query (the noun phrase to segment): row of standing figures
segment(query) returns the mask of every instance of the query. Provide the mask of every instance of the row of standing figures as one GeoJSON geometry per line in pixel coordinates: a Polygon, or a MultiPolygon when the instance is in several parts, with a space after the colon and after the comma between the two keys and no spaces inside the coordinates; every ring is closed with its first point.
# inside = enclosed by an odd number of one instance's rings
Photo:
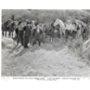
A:
{"type": "Polygon", "coordinates": [[[34,44],[38,43],[40,47],[41,43],[45,43],[45,40],[48,36],[50,39],[50,41],[53,41],[53,38],[63,38],[67,41],[68,38],[71,37],[73,39],[82,37],[83,41],[84,40],[88,38],[88,32],[87,25],[83,22],[79,20],[75,20],[72,24],[71,20],[69,20],[65,23],[61,20],[59,19],[57,19],[52,22],[48,24],[46,23],[40,23],[36,21],[31,20],[30,22],[30,20],[22,21],[12,20],[8,20],[2,24],[2,35],[6,37],[8,36],[12,38],[12,39],[17,41],[17,44],[21,43],[24,48],[28,48],[28,44],[31,43],[29,44],[36,45],[34,44]]]}

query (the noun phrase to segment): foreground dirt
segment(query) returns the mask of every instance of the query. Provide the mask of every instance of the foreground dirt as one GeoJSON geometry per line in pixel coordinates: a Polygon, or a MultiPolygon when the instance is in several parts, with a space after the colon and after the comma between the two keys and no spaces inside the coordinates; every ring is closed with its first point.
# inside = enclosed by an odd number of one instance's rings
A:
{"type": "Polygon", "coordinates": [[[13,49],[15,46],[15,44],[11,39],[3,38],[2,43],[3,41],[2,58],[2,76],[59,76],[63,77],[64,76],[68,77],[73,76],[81,76],[86,77],[90,76],[90,66],[85,62],[78,57],[72,52],[68,49],[68,47],[61,43],[63,42],[61,41],[60,40],[58,44],[54,42],[53,44],[49,43],[47,43],[43,45],[40,47],[37,45],[33,47],[31,45],[29,49],[23,49],[23,47],[21,46],[16,47],[18,48],[13,49]]]}

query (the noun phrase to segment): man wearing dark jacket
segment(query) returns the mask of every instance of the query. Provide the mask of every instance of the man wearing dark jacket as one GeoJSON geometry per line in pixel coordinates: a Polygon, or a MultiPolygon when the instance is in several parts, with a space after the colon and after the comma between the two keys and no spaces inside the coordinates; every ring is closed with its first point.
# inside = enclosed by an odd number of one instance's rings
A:
{"type": "Polygon", "coordinates": [[[30,39],[31,31],[30,25],[27,21],[27,25],[23,28],[24,32],[24,48],[28,48],[28,44],[30,39]]]}
{"type": "Polygon", "coordinates": [[[18,28],[18,42],[21,42],[22,46],[24,44],[23,41],[24,37],[23,39],[24,33],[22,23],[23,22],[19,21],[18,28]]]}

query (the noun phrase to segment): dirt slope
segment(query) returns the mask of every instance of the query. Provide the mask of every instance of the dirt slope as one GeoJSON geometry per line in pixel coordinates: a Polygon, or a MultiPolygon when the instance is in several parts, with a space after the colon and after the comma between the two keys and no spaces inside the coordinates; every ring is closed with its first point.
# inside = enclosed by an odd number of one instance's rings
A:
{"type": "Polygon", "coordinates": [[[81,59],[80,61],[78,57],[77,57],[71,52],[69,50],[66,46],[60,49],[61,50],[57,50],[51,49],[52,50],[46,49],[44,48],[48,47],[51,48],[51,44],[45,45],[46,46],[42,45],[41,47],[36,46],[32,47],[30,45],[30,49],[24,49],[21,47],[20,47],[16,49],[12,52],[10,52],[13,47],[15,46],[15,43],[10,39],[8,39],[8,43],[7,41],[6,43],[7,39],[5,38],[4,37],[2,41],[4,46],[5,43],[5,46],[2,50],[2,75],[7,76],[90,76],[90,66],[88,66],[84,61],[83,63],[81,59]],[[11,46],[12,48],[10,48],[11,46]]]}

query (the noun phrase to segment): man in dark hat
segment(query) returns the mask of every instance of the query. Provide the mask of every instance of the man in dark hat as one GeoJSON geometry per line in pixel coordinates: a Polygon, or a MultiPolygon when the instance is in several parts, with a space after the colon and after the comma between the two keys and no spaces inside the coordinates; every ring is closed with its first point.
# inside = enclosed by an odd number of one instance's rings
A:
{"type": "Polygon", "coordinates": [[[22,23],[23,22],[19,21],[18,26],[18,42],[21,42],[22,46],[23,44],[23,39],[24,33],[22,23]]]}
{"type": "Polygon", "coordinates": [[[28,44],[30,39],[31,31],[30,24],[27,20],[26,26],[22,29],[24,29],[24,48],[28,48],[28,44]]]}

